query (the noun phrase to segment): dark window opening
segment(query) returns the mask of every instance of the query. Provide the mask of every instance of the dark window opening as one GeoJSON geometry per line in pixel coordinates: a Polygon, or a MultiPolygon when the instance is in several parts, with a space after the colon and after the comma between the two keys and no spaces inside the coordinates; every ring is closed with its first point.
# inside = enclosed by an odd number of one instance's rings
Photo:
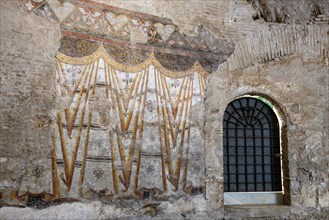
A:
{"type": "Polygon", "coordinates": [[[253,98],[245,97],[232,101],[226,108],[223,121],[224,127],[223,139],[224,143],[224,192],[245,192],[268,191],[282,191],[281,174],[280,136],[280,130],[278,120],[273,110],[265,103],[260,100],[253,98]]]}

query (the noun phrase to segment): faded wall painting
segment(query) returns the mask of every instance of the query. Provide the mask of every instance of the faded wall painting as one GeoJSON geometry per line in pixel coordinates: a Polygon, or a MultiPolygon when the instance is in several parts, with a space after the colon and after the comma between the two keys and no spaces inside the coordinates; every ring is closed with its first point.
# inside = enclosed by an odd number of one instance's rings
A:
{"type": "Polygon", "coordinates": [[[102,45],[97,51],[90,55],[80,58],[72,58],[60,53],[57,57],[56,76],[54,83],[55,92],[57,99],[64,100],[68,103],[67,107],[57,113],[57,124],[54,129],[54,150],[50,159],[34,168],[32,175],[34,179],[43,179],[50,184],[40,184],[46,187],[32,190],[33,194],[50,190],[55,198],[70,197],[88,197],[96,193],[109,197],[135,197],[144,198],[150,196],[162,196],[186,193],[202,193],[203,188],[202,153],[203,142],[200,130],[191,123],[190,116],[191,109],[194,104],[203,100],[206,73],[198,63],[186,71],[180,72],[174,72],[166,69],[158,62],[153,54],[146,60],[139,65],[129,66],[118,63],[109,56],[102,45]]]}
{"type": "Polygon", "coordinates": [[[61,44],[56,59],[53,96],[56,96],[56,109],[53,114],[53,138],[54,151],[47,158],[43,158],[34,165],[28,168],[28,173],[15,193],[9,197],[27,201],[29,196],[40,195],[47,200],[62,198],[91,198],[98,196],[109,198],[137,198],[179,196],[185,194],[198,194],[204,192],[203,139],[200,129],[191,121],[190,114],[194,104],[204,101],[205,79],[208,73],[217,70],[219,64],[225,61],[234,50],[234,44],[218,39],[203,27],[199,27],[194,36],[181,33],[178,27],[169,19],[122,9],[98,3],[81,0],[48,1],[22,0],[21,2],[27,12],[33,13],[46,19],[60,24],[62,33],[61,44]]]}

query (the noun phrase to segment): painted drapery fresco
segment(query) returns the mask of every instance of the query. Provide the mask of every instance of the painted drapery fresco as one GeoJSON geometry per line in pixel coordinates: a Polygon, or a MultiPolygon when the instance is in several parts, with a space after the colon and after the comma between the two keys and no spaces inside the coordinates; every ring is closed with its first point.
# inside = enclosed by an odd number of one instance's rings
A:
{"type": "Polygon", "coordinates": [[[56,109],[53,115],[53,135],[54,151],[46,158],[41,158],[28,168],[28,175],[24,176],[22,183],[10,198],[18,198],[26,203],[28,196],[40,195],[47,200],[62,198],[89,198],[97,196],[112,198],[145,198],[151,196],[163,197],[202,193],[204,185],[203,156],[203,138],[200,130],[189,117],[194,104],[203,100],[205,87],[205,79],[208,73],[215,71],[218,67],[233,51],[233,46],[227,42],[212,38],[211,42],[204,41],[210,33],[201,26],[195,35],[191,36],[181,33],[178,27],[169,19],[122,9],[85,0],[44,1],[38,0],[20,0],[26,11],[60,24],[62,33],[61,44],[56,59],[56,70],[53,93],[56,97],[56,109]],[[219,51],[213,45],[214,41],[223,46],[219,51]]]}
{"type": "Polygon", "coordinates": [[[54,83],[55,93],[58,98],[70,100],[68,106],[57,114],[57,124],[54,130],[54,149],[51,159],[51,165],[52,192],[54,197],[83,197],[93,193],[100,193],[105,196],[128,197],[143,197],[151,195],[167,195],[180,192],[193,193],[202,191],[202,138],[199,130],[192,125],[190,118],[190,112],[193,105],[203,99],[206,73],[197,62],[190,70],[182,72],[174,72],[166,70],[156,59],[153,54],[144,62],[135,66],[127,66],[113,61],[102,46],[90,56],[79,58],[73,58],[59,53],[57,57],[56,78],[54,83]],[[193,166],[189,170],[191,162],[193,166]],[[190,142],[191,137],[194,141],[190,142]]]}

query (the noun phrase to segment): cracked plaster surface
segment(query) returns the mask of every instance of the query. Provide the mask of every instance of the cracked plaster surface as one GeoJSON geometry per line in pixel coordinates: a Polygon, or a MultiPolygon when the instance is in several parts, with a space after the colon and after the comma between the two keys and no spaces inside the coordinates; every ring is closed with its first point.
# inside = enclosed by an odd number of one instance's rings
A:
{"type": "MultiPolygon", "coordinates": [[[[75,211],[81,211],[81,218],[100,218],[155,215],[175,218],[189,216],[189,212],[195,213],[194,217],[211,218],[216,213],[224,217],[223,204],[221,144],[222,124],[222,115],[228,103],[238,96],[252,92],[269,95],[286,110],[289,161],[291,181],[291,206],[287,215],[292,219],[308,218],[321,219],[329,216],[328,184],[329,178],[328,124],[329,116],[328,109],[325,105],[329,101],[328,84],[328,61],[321,57],[306,58],[296,54],[291,56],[232,70],[223,66],[209,77],[207,85],[207,97],[205,103],[196,106],[192,113],[193,120],[199,127],[204,139],[204,164],[208,189],[205,194],[176,201],[172,200],[161,202],[160,208],[151,207],[140,209],[146,204],[137,204],[115,201],[114,205],[106,206],[100,202],[63,204],[40,210],[31,208],[21,209],[6,207],[0,208],[0,214],[6,218],[22,217],[37,218],[51,214],[60,218],[74,218],[75,211]]],[[[51,82],[54,63],[53,57],[59,47],[59,27],[33,15],[27,15],[22,11],[17,10],[18,4],[10,2],[10,4],[1,3],[1,9],[7,12],[1,14],[1,128],[1,188],[18,188],[26,173],[36,164],[38,158],[42,158],[49,154],[52,147],[49,138],[53,124],[51,112],[64,107],[65,100],[54,100],[51,82]],[[9,17],[15,14],[16,20],[9,17]]],[[[216,3],[208,3],[198,9],[199,11],[212,6],[223,11],[229,8],[241,9],[243,13],[239,18],[234,10],[227,14],[220,14],[219,18],[224,20],[223,24],[214,25],[218,20],[212,19],[217,14],[209,9],[201,20],[210,19],[206,25],[218,35],[232,38],[241,37],[241,33],[252,32],[254,27],[260,28],[267,27],[265,23],[259,24],[252,23],[246,28],[236,32],[238,25],[234,23],[234,16],[237,22],[245,16],[252,22],[252,5],[239,1],[236,7],[233,3],[220,5],[216,3]],[[228,26],[232,23],[230,27],[221,29],[224,25],[228,26]]],[[[196,18],[184,22],[187,30],[191,31],[196,18]]],[[[234,216],[234,210],[225,214],[234,216]]],[[[176,3],[168,3],[169,8],[176,3]]],[[[132,10],[138,7],[131,4],[132,10]]],[[[193,7],[197,8],[198,4],[193,3],[193,7]]],[[[146,12],[153,10],[145,7],[146,12]]],[[[162,14],[173,13],[167,11],[162,14]]],[[[275,217],[275,213],[269,217],[275,217]]]]}

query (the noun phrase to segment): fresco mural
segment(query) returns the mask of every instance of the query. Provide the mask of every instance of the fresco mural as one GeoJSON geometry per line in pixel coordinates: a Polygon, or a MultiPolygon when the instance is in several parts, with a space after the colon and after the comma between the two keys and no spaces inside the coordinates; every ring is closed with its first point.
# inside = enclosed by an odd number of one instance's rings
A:
{"type": "Polygon", "coordinates": [[[92,198],[99,195],[103,198],[139,198],[180,196],[186,194],[199,194],[204,192],[203,151],[203,139],[200,129],[193,122],[190,117],[191,110],[196,103],[203,101],[207,74],[217,69],[234,50],[234,45],[214,39],[210,42],[204,41],[204,36],[209,34],[204,28],[198,29],[198,33],[193,36],[186,35],[180,32],[178,27],[169,19],[126,10],[84,0],[19,0],[24,10],[61,25],[61,46],[56,57],[56,63],[53,93],[60,107],[54,112],[53,135],[53,152],[46,158],[42,158],[28,168],[21,185],[10,194],[3,196],[12,200],[18,199],[26,205],[31,197],[41,196],[42,200],[92,198]],[[211,45],[215,42],[220,43],[227,49],[217,50],[211,45]]]}
{"type": "Polygon", "coordinates": [[[201,64],[203,68],[209,72],[216,71],[219,64],[224,62],[234,50],[234,45],[226,40],[216,38],[203,26],[198,27],[194,34],[188,35],[181,32],[178,26],[173,23],[170,19],[132,11],[107,5],[85,0],[19,0],[23,9],[29,13],[33,13],[51,22],[60,24],[63,37],[69,37],[81,40],[78,43],[72,40],[62,39],[67,44],[65,48],[70,50],[70,54],[75,57],[79,56],[88,55],[98,47],[97,43],[102,42],[113,45],[109,48],[106,48],[110,55],[122,60],[127,61],[123,54],[130,53],[131,62],[138,58],[128,50],[126,46],[132,46],[140,50],[147,54],[152,51],[159,61],[168,69],[176,71],[182,71],[197,61],[201,64]],[[77,50],[77,44],[84,40],[90,41],[83,47],[78,45],[79,50],[77,50]],[[180,57],[175,61],[181,63],[178,65],[171,65],[175,57],[180,57]]]}
{"type": "Polygon", "coordinates": [[[48,189],[55,198],[68,197],[87,197],[96,192],[108,197],[135,197],[143,198],[151,195],[158,196],[163,196],[175,194],[202,192],[202,138],[198,129],[193,126],[190,119],[190,112],[193,105],[203,100],[205,84],[206,71],[197,63],[191,68],[182,72],[173,72],[166,69],[158,62],[153,54],[144,62],[135,66],[128,66],[118,63],[109,56],[102,45],[97,51],[87,57],[75,58],[59,53],[57,57],[56,78],[54,84],[56,97],[72,100],[65,110],[57,112],[57,124],[54,130],[54,149],[51,160],[35,167],[31,176],[35,179],[45,178],[49,180],[49,174],[45,175],[47,171],[51,174],[52,188],[39,188],[32,193],[40,193],[48,189]],[[189,159],[199,157],[193,163],[193,169],[189,170],[189,159]],[[198,141],[189,142],[191,138],[198,141]]]}

